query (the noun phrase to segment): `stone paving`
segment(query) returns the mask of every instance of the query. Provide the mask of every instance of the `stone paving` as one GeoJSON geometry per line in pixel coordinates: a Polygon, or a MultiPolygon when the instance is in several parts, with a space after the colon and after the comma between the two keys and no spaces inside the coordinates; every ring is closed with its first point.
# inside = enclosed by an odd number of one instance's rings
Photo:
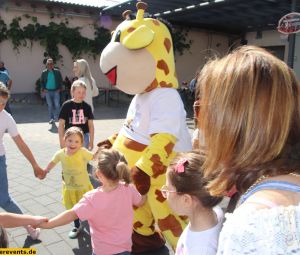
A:
{"type": "MultiPolygon", "coordinates": [[[[19,204],[25,213],[35,215],[42,215],[50,218],[65,210],[61,202],[61,172],[59,166],[56,166],[44,180],[35,179],[31,166],[19,151],[11,138],[6,134],[4,137],[8,169],[9,189],[12,196],[19,204]]],[[[30,104],[26,103],[12,103],[11,106],[14,117],[18,125],[19,132],[34,154],[36,159],[42,168],[46,166],[55,152],[59,149],[57,129],[56,125],[48,125],[47,108],[45,104],[35,102],[30,104]]],[[[68,238],[68,233],[73,226],[70,224],[53,229],[41,231],[40,240],[34,241],[27,237],[26,232],[24,228],[8,229],[10,243],[10,247],[36,247],[38,255],[49,255],[47,254],[64,255],[72,254],[81,255],[86,255],[91,254],[91,244],[87,226],[82,234],[76,239],[72,240],[68,238]]],[[[113,101],[108,105],[100,101],[96,102],[95,107],[95,143],[118,131],[123,123],[130,99],[123,95],[119,102],[113,101]]],[[[188,120],[188,125],[192,131],[193,125],[192,120],[188,120]]],[[[171,250],[169,254],[174,254],[171,250]]]]}

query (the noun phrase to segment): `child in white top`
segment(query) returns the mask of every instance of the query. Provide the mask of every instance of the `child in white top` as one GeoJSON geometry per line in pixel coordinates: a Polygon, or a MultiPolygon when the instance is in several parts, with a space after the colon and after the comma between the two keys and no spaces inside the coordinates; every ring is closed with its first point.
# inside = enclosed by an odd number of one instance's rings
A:
{"type": "Polygon", "coordinates": [[[97,170],[96,168],[95,173],[96,177],[102,182],[102,186],[86,193],[80,201],[71,209],[49,220],[49,222],[41,224],[40,227],[45,228],[52,228],[58,226],[64,225],[79,218],[81,220],[87,220],[90,227],[93,254],[97,255],[130,254],[132,242],[131,239],[133,228],[132,224],[133,220],[133,206],[139,206],[143,204],[144,200],[133,185],[129,185],[130,179],[130,171],[124,156],[114,149],[104,149],[99,153],[97,170]]]}
{"type": "Polygon", "coordinates": [[[219,233],[221,229],[223,221],[223,213],[221,208],[215,206],[223,199],[220,197],[214,197],[210,196],[206,188],[205,188],[208,182],[203,176],[201,168],[203,161],[203,157],[196,152],[190,152],[188,153],[180,153],[172,162],[168,168],[167,173],[166,185],[163,186],[161,190],[162,194],[167,200],[172,210],[178,214],[188,216],[190,222],[181,235],[177,244],[176,251],[176,255],[215,255],[217,251],[218,239],[219,233]]]}
{"type": "MultiPolygon", "coordinates": [[[[20,151],[26,158],[31,164],[34,170],[35,176],[41,179],[45,177],[44,173],[37,163],[31,151],[20,135],[17,128],[16,123],[12,116],[8,113],[4,109],[9,98],[9,91],[4,84],[0,81],[0,207],[6,211],[11,213],[22,214],[24,213],[19,206],[12,198],[9,193],[8,185],[7,170],[5,151],[3,140],[4,133],[8,132],[17,146],[20,151]]],[[[39,235],[39,229],[35,229],[28,225],[24,225],[28,233],[33,239],[37,239],[39,235]]]]}

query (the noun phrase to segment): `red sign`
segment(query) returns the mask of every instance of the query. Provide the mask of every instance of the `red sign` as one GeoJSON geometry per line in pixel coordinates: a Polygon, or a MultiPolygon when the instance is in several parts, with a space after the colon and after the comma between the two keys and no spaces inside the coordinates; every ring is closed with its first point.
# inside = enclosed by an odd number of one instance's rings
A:
{"type": "Polygon", "coordinates": [[[294,13],[291,13],[287,14],[280,19],[278,23],[278,27],[277,28],[280,33],[287,34],[298,33],[300,30],[300,13],[292,12],[294,13]]]}

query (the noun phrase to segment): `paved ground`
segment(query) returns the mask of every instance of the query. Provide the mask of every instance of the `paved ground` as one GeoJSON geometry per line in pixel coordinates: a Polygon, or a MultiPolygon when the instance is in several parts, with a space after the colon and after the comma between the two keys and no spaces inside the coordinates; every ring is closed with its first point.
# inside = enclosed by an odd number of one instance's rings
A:
{"type": "MultiPolygon", "coordinates": [[[[13,142],[8,135],[4,135],[4,144],[6,145],[9,185],[10,193],[26,213],[34,215],[40,215],[52,217],[65,210],[61,203],[61,173],[58,166],[42,181],[35,178],[30,165],[20,153],[13,142]]],[[[49,125],[47,121],[47,106],[38,102],[29,103],[11,103],[13,115],[17,122],[19,131],[22,136],[31,149],[41,167],[45,167],[53,155],[59,148],[57,129],[55,125],[49,125]]],[[[72,240],[67,237],[72,225],[67,225],[51,230],[42,230],[39,241],[33,241],[26,235],[26,231],[22,228],[17,228],[8,230],[10,242],[10,247],[36,247],[39,255],[49,255],[47,254],[64,255],[72,254],[81,255],[86,255],[91,254],[91,248],[90,237],[87,230],[80,235],[78,239],[72,240]]],[[[126,96],[122,96],[119,102],[115,101],[111,101],[110,105],[105,105],[102,99],[99,99],[95,108],[95,132],[96,142],[101,140],[113,133],[118,131],[121,126],[127,110],[130,99],[126,96]]],[[[187,121],[192,130],[193,124],[192,119],[187,121]]]]}

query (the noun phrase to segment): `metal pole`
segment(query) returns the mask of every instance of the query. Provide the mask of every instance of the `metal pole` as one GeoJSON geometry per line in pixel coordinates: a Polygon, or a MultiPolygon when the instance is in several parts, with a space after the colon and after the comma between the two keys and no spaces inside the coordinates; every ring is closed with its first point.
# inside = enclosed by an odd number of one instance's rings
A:
{"type": "MultiPolygon", "coordinates": [[[[288,58],[288,65],[291,67],[289,68],[293,68],[294,64],[294,59],[295,45],[296,35],[294,34],[290,34],[288,39],[289,43],[288,58]]],[[[291,11],[294,12],[296,11],[296,4],[297,0],[292,0],[291,7],[291,11]]]]}

